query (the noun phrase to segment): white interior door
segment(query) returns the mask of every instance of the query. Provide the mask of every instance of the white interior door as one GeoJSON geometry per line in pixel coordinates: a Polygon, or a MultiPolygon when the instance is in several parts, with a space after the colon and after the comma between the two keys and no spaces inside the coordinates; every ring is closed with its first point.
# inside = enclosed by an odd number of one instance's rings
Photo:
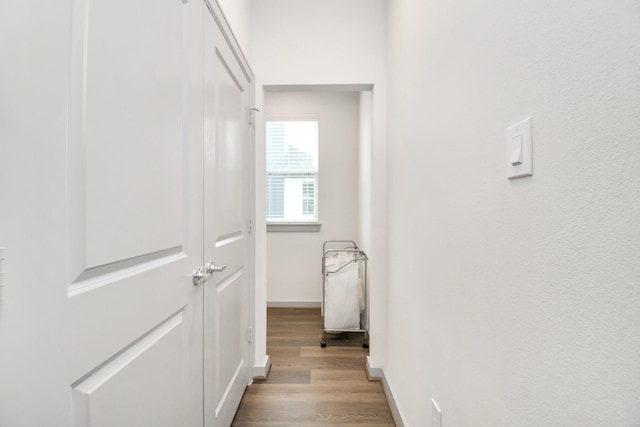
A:
{"type": "Polygon", "coordinates": [[[5,247],[5,288],[0,314],[0,426],[132,426],[199,426],[203,425],[202,380],[202,288],[192,285],[191,271],[202,264],[203,209],[202,122],[202,3],[191,0],[64,0],[36,6],[21,1],[2,11],[3,43],[8,57],[1,75],[3,98],[0,108],[2,122],[0,247],[5,247]]]}
{"type": "Polygon", "coordinates": [[[248,115],[249,111],[250,84],[240,65],[212,17],[207,15],[204,26],[204,117],[205,121],[204,248],[205,263],[209,262],[216,267],[224,267],[224,271],[214,272],[204,286],[204,376],[205,426],[229,426],[249,381],[249,295],[248,290],[250,273],[249,256],[249,133],[248,115]]]}

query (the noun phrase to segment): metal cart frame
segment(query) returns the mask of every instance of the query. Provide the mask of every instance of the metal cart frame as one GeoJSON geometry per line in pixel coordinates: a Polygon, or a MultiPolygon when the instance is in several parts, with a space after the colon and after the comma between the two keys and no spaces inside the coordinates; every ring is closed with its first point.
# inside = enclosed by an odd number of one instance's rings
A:
{"type": "Polygon", "coordinates": [[[322,313],[323,319],[323,334],[320,347],[325,348],[327,344],[326,338],[328,333],[356,333],[360,332],[364,334],[362,348],[369,348],[369,335],[368,331],[369,319],[368,299],[367,268],[368,257],[363,251],[359,249],[355,241],[349,240],[330,240],[324,242],[323,247],[322,265],[323,285],[322,313]],[[360,312],[360,325],[359,329],[343,329],[327,328],[325,312],[326,296],[327,278],[343,269],[353,263],[360,263],[361,280],[364,297],[364,311],[360,312]],[[327,257],[339,253],[349,253],[353,254],[353,259],[333,270],[328,270],[326,264],[327,257]],[[336,249],[335,245],[342,245],[336,249]]]}

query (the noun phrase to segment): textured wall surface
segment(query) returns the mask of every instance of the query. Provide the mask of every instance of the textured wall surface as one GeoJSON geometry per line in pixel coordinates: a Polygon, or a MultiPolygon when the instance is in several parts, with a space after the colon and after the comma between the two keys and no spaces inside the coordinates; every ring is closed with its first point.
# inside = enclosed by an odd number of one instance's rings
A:
{"type": "Polygon", "coordinates": [[[443,426],[640,426],[640,2],[628,0],[588,1],[435,1],[391,0],[389,11],[389,236],[390,252],[389,320],[386,375],[408,426],[423,426],[431,416],[430,399],[435,398],[443,412],[443,426]],[[533,116],[534,176],[512,181],[506,179],[505,128],[528,116],[533,116]]]}

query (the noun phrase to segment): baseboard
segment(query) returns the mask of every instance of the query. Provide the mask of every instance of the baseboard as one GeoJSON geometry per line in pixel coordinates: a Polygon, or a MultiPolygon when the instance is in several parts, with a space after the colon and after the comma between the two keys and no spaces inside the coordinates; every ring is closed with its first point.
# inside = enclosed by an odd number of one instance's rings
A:
{"type": "Polygon", "coordinates": [[[398,408],[386,378],[383,368],[375,368],[370,365],[369,357],[367,357],[366,364],[366,373],[369,380],[376,381],[381,381],[382,387],[387,400],[395,423],[397,427],[404,427],[404,422],[403,422],[398,408]]]}
{"type": "Polygon", "coordinates": [[[270,301],[266,303],[268,308],[321,308],[321,301],[270,301]]]}
{"type": "Polygon", "coordinates": [[[271,362],[269,354],[268,356],[267,354],[264,365],[254,365],[252,371],[252,375],[254,379],[267,379],[271,368],[271,362]]]}

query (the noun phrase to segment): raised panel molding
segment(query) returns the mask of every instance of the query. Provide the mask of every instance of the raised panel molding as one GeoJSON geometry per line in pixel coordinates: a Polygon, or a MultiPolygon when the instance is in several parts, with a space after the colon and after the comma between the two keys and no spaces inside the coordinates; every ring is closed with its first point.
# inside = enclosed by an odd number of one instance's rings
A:
{"type": "Polygon", "coordinates": [[[187,225],[184,220],[184,168],[189,165],[183,159],[187,145],[188,105],[188,39],[189,25],[187,1],[77,0],[73,4],[68,113],[68,163],[67,190],[69,251],[68,278],[70,296],[108,284],[115,280],[182,259],[187,225]]]}
{"type": "Polygon", "coordinates": [[[239,64],[243,73],[246,78],[248,83],[251,83],[254,79],[254,74],[244,54],[240,48],[239,44],[223,12],[217,0],[205,0],[206,5],[221,31],[236,60],[239,64]]]}
{"type": "Polygon", "coordinates": [[[68,296],[73,297],[81,294],[109,284],[118,281],[177,262],[184,259],[188,256],[183,252],[182,247],[175,247],[138,257],[121,261],[103,266],[87,269],[80,274],[77,279],[72,282],[68,289],[68,296]]]}
{"type": "Polygon", "coordinates": [[[183,377],[181,366],[185,363],[180,359],[185,356],[174,349],[182,347],[185,331],[182,327],[183,323],[183,312],[182,310],[167,319],[143,336],[72,384],[73,407],[76,427],[108,427],[118,418],[120,426],[146,425],[161,426],[179,425],[181,414],[177,414],[168,408],[159,407],[153,403],[157,400],[164,401],[168,398],[173,400],[182,399],[183,387],[179,379],[183,377]]]}

